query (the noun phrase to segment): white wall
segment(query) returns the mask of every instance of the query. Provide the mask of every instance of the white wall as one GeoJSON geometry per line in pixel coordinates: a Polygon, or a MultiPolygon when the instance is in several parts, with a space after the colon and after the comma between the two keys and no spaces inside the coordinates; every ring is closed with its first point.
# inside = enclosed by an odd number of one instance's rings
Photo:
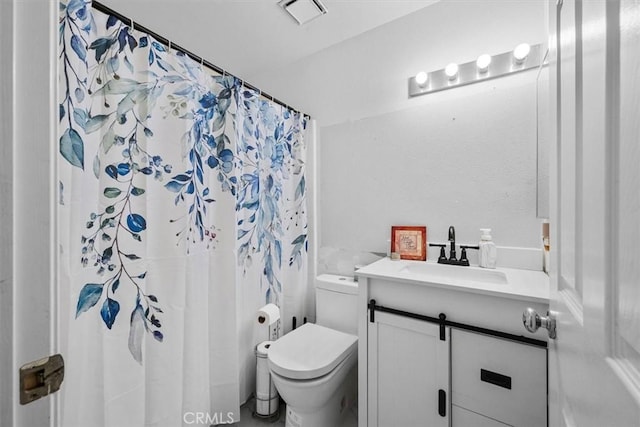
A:
{"type": "Polygon", "coordinates": [[[470,62],[482,53],[496,54],[508,51],[521,42],[537,43],[546,42],[544,3],[537,0],[487,1],[463,1],[445,0],[321,52],[279,71],[249,77],[260,87],[312,115],[320,125],[320,185],[321,245],[364,251],[385,251],[391,224],[427,224],[429,241],[444,241],[448,225],[456,225],[458,242],[474,243],[478,240],[480,227],[492,227],[497,245],[540,248],[540,226],[535,217],[536,128],[535,113],[535,70],[482,83],[409,99],[407,93],[407,78],[419,71],[443,68],[448,62],[470,62]]]}

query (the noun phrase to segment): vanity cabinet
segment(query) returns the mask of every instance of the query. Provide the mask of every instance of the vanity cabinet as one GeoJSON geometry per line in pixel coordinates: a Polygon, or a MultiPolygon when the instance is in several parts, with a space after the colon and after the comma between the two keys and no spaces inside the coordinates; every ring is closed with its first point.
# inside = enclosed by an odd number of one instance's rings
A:
{"type": "Polygon", "coordinates": [[[447,398],[449,394],[449,365],[450,361],[449,328],[445,332],[447,336],[445,340],[440,340],[440,328],[436,325],[418,320],[381,312],[375,314],[375,319],[368,327],[368,390],[369,426],[420,426],[445,427],[449,426],[449,412],[447,398]]]}
{"type": "MultiPolygon", "coordinates": [[[[543,427],[547,425],[547,331],[527,332],[522,324],[522,313],[528,307],[545,314],[548,307],[548,277],[540,272],[512,271],[503,268],[492,273],[505,273],[505,280],[499,284],[481,284],[465,280],[446,282],[447,278],[427,279],[408,273],[420,262],[382,260],[359,270],[359,405],[359,427],[416,427],[420,426],[467,427],[543,427]]],[[[467,266],[465,272],[471,277],[473,270],[467,266]]]]}
{"type": "Polygon", "coordinates": [[[439,325],[420,320],[377,311],[368,329],[368,426],[491,427],[519,426],[524,427],[538,427],[547,425],[547,406],[546,349],[472,332],[446,327],[441,340],[439,325]]]}

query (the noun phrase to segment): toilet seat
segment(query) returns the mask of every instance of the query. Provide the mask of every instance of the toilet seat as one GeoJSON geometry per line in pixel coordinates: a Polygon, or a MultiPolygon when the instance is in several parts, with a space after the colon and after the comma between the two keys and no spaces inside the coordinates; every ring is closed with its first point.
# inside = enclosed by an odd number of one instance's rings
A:
{"type": "Polygon", "coordinates": [[[352,353],[357,350],[357,340],[356,336],[311,323],[307,323],[285,335],[272,344],[268,352],[269,365],[272,371],[281,376],[289,379],[306,380],[318,378],[327,374],[352,353]]]}

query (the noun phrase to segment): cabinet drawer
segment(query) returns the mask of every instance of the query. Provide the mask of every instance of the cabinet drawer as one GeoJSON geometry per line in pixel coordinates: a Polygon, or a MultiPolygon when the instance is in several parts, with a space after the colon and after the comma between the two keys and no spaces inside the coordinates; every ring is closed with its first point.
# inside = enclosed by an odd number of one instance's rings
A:
{"type": "Polygon", "coordinates": [[[452,427],[509,427],[508,425],[484,416],[452,404],[452,427]]]}
{"type": "Polygon", "coordinates": [[[452,404],[517,427],[538,427],[547,425],[547,359],[546,349],[459,330],[451,330],[452,404]]]}

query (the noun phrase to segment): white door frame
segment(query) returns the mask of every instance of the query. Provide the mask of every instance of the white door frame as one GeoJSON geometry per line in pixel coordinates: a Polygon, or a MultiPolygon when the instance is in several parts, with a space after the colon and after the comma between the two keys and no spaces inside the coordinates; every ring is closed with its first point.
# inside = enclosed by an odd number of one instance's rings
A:
{"type": "Polygon", "coordinates": [[[13,62],[5,59],[13,57],[13,2],[0,1],[0,58],[4,58],[0,63],[0,223],[0,361],[0,425],[9,426],[13,424],[12,395],[12,383],[11,378],[13,369],[12,356],[13,325],[12,306],[13,293],[12,270],[12,245],[13,197],[12,184],[13,164],[12,159],[13,147],[12,140],[13,118],[12,90],[13,84],[13,62]]]}
{"type": "Polygon", "coordinates": [[[7,261],[2,261],[0,307],[2,319],[11,325],[3,325],[0,332],[9,339],[0,343],[0,349],[3,366],[0,371],[0,385],[1,407],[0,424],[18,427],[56,425],[56,395],[23,406],[19,404],[19,384],[18,369],[23,364],[46,356],[56,351],[56,249],[56,202],[55,167],[58,148],[57,135],[57,50],[58,2],[47,0],[10,0],[1,2],[2,72],[1,90],[2,154],[9,154],[0,161],[0,166],[9,171],[0,176],[3,222],[0,226],[1,252],[10,254],[7,261]]]}

